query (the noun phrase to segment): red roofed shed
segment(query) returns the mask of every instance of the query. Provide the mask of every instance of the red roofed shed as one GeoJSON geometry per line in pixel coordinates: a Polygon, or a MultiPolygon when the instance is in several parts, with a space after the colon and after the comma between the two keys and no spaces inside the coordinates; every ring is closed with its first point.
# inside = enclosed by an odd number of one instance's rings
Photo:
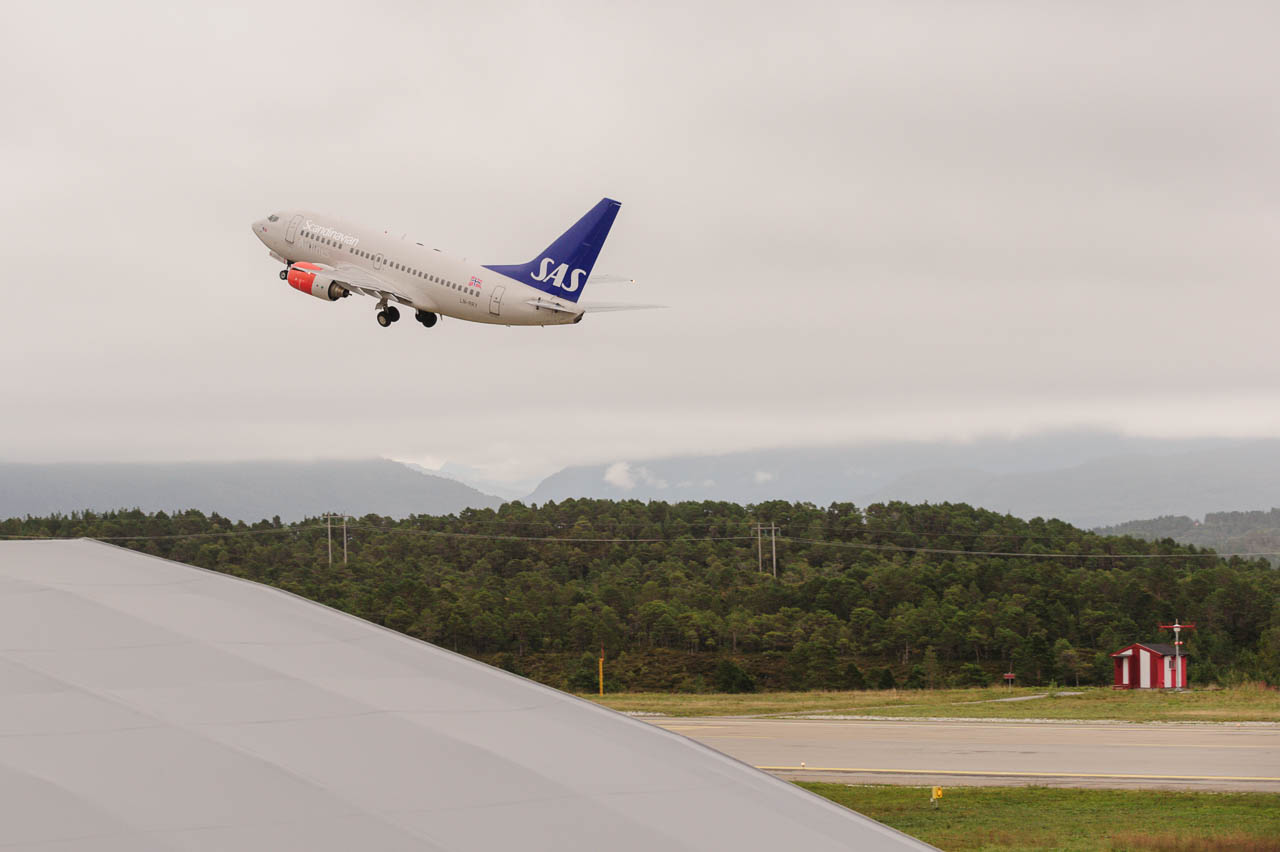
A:
{"type": "Polygon", "coordinates": [[[1188,683],[1187,676],[1187,655],[1185,651],[1175,653],[1175,645],[1158,643],[1134,643],[1111,655],[1115,664],[1115,670],[1113,688],[1123,689],[1142,688],[1186,688],[1188,683]]]}

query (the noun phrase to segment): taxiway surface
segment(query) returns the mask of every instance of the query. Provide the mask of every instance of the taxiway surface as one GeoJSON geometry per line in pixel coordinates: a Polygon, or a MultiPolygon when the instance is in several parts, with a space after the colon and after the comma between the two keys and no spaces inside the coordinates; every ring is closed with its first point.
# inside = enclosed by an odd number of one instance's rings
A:
{"type": "Polygon", "coordinates": [[[1147,724],[1018,722],[997,720],[953,721],[822,720],[718,718],[665,718],[649,720],[668,730],[683,734],[747,763],[790,779],[866,783],[1069,786],[1073,787],[1226,790],[1280,792],[1280,726],[1260,724],[1147,724]]]}

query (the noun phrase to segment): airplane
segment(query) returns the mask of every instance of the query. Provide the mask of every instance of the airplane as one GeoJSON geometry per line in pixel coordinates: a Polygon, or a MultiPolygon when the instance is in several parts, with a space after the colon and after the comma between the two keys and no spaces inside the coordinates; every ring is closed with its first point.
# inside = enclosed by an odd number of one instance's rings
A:
{"type": "Polygon", "coordinates": [[[577,304],[588,282],[606,277],[591,278],[593,267],[620,207],[620,202],[605,197],[548,247],[528,263],[509,265],[481,265],[454,258],[421,243],[305,210],[280,211],[252,223],[253,232],[277,261],[286,264],[279,277],[301,292],[333,303],[356,292],[377,299],[376,322],[386,329],[401,318],[397,304],[412,310],[418,323],[430,329],[444,316],[475,322],[511,326],[542,326],[580,323],[585,312],[659,307],[650,305],[594,304],[577,304]]]}

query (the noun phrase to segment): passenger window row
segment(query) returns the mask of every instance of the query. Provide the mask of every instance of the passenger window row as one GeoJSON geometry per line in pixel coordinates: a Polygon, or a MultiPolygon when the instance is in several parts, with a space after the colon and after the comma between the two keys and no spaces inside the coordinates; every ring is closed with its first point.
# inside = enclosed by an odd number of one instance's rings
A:
{"type": "MultiPolygon", "coordinates": [[[[446,281],[438,276],[431,275],[421,270],[407,266],[398,262],[384,261],[387,266],[398,271],[403,271],[420,278],[458,290],[464,290],[462,286],[455,283],[446,281]]],[[[342,248],[341,244],[334,240],[320,236],[316,234],[304,231],[303,236],[308,239],[342,248]]],[[[352,246],[347,246],[349,253],[371,260],[376,256],[364,250],[360,250],[352,246]]]]}
{"type": "Polygon", "coordinates": [[[336,240],[318,235],[312,232],[303,231],[303,236],[308,239],[336,247],[341,248],[343,244],[336,240]]]}

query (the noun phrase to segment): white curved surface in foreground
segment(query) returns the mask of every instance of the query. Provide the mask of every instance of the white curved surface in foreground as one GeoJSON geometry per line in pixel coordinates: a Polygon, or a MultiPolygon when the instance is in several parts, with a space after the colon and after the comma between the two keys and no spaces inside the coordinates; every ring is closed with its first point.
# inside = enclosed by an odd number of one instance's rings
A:
{"type": "Polygon", "coordinates": [[[112,850],[543,850],[889,850],[933,848],[679,736],[272,588],[90,541],[0,542],[0,847],[112,850]]]}

